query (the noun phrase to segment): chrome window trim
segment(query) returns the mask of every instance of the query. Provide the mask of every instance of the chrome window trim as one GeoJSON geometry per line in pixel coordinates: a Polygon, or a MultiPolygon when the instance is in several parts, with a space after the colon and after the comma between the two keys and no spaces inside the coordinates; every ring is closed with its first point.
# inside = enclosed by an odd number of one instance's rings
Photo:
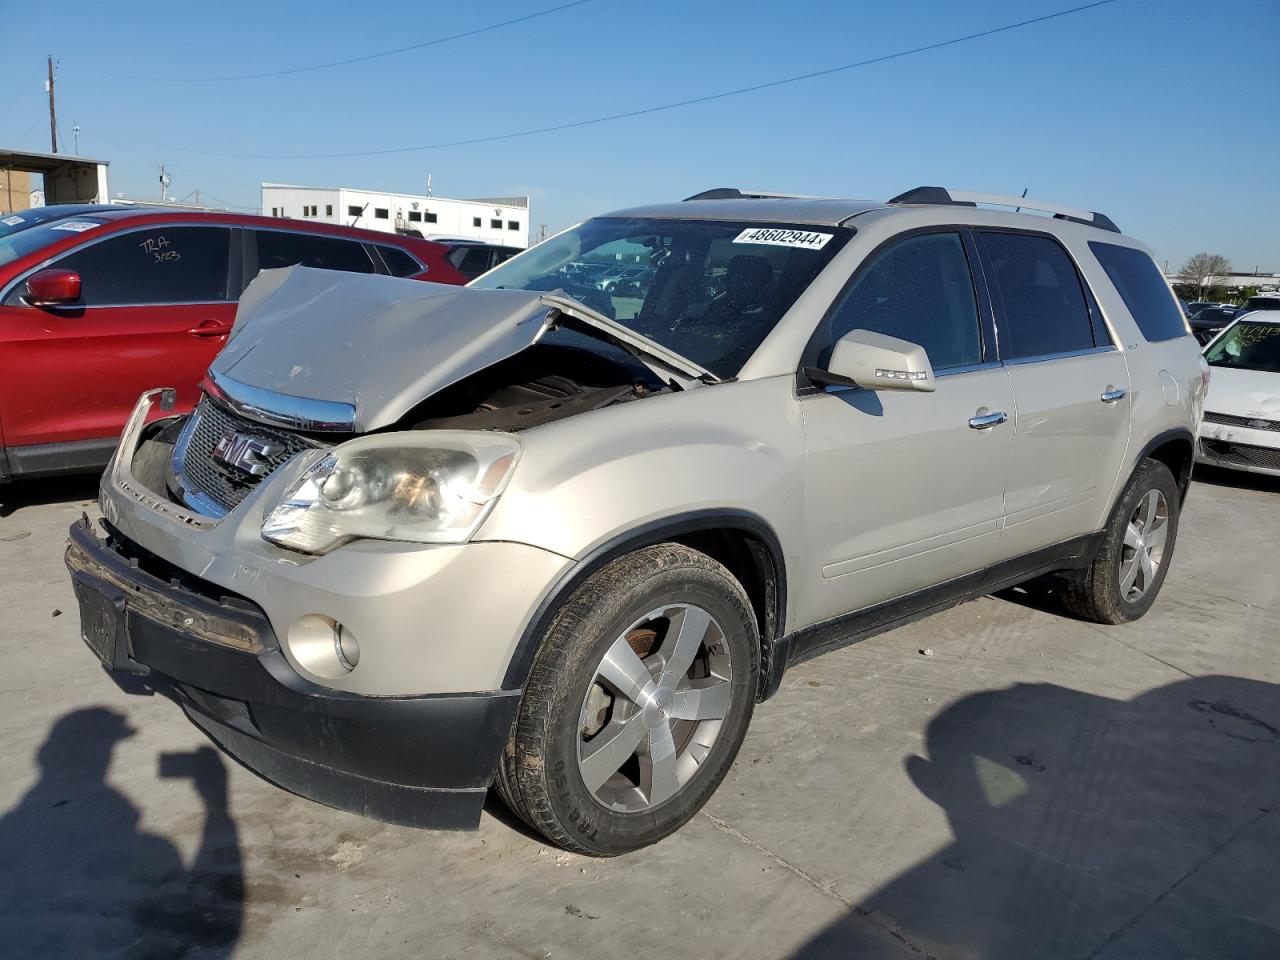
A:
{"type": "Polygon", "coordinates": [[[939,379],[950,376],[960,375],[975,372],[998,369],[1004,365],[998,359],[974,364],[961,365],[934,371],[934,378],[939,379]]]}
{"type": "Polygon", "coordinates": [[[245,384],[210,369],[202,386],[207,394],[241,416],[267,425],[305,432],[358,432],[355,405],[337,401],[325,401],[298,397],[245,384]]]}
{"type": "Polygon", "coordinates": [[[1086,356],[1109,353],[1115,353],[1120,352],[1115,345],[1111,345],[1071,351],[1066,351],[1027,357],[1010,358],[1000,361],[1005,365],[1013,366],[1086,356]]]}
{"type": "MultiPolygon", "coordinates": [[[[195,227],[207,229],[219,229],[228,231],[228,251],[231,243],[230,233],[237,225],[179,220],[170,222],[144,224],[111,231],[47,258],[16,278],[0,292],[0,306],[18,285],[24,283],[32,275],[67,257],[108,240],[134,233],[160,228],[185,227],[195,227]]],[[[195,300],[159,303],[111,304],[73,306],[65,305],[61,308],[81,310],[126,307],[148,307],[237,303],[239,298],[212,300],[195,300]]]]}

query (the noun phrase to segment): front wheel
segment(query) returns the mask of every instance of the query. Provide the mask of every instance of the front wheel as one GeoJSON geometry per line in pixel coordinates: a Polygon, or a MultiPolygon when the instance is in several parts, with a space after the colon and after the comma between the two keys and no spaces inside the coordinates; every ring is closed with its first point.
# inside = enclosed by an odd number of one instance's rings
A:
{"type": "Polygon", "coordinates": [[[1167,574],[1177,534],[1181,498],[1175,481],[1167,466],[1155,460],[1144,460],[1135,471],[1112,513],[1098,554],[1082,578],[1066,582],[1062,597],[1065,605],[1080,616],[1105,624],[1118,624],[1136,620],[1147,612],[1153,603],[1167,574]]]}
{"type": "Polygon", "coordinates": [[[514,729],[499,767],[497,787],[507,806],[550,840],[569,850],[593,856],[613,856],[653,843],[677,830],[700,809],[724,777],[738,752],[752,713],[759,666],[759,645],[755,617],[742,587],[724,567],[706,555],[677,544],[664,543],[643,549],[604,566],[573,593],[551,624],[535,660],[514,729]]]}

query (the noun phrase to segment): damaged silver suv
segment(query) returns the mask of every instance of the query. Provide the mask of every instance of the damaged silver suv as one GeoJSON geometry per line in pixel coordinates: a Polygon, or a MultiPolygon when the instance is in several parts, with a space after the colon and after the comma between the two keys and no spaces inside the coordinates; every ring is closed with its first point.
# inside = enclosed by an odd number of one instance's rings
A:
{"type": "Polygon", "coordinates": [[[756,704],[776,693],[789,665],[1027,578],[1054,573],[1069,608],[1106,624],[1139,618],[1154,602],[1171,561],[1207,375],[1176,302],[1148,253],[1101,215],[1028,200],[921,188],[885,203],[756,195],[729,189],[589,220],[523,253],[464,288],[297,268],[264,272],[244,294],[229,343],[210,369],[194,415],[166,418],[169,389],[142,396],[101,486],[102,529],[76,524],[67,553],[87,644],[113,672],[172,693],[195,724],[229,753],[284,789],[401,825],[474,827],[491,784],[530,826],[572,851],[610,856],[651,843],[679,828],[707,801],[733,762],[756,704]],[[1048,214],[997,212],[1001,204],[1048,214]]]}

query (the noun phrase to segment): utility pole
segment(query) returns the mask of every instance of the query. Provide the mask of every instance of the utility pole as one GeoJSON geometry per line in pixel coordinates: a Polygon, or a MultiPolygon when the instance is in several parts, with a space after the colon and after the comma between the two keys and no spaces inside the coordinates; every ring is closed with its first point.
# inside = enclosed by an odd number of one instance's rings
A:
{"type": "Polygon", "coordinates": [[[56,117],[54,65],[51,53],[48,57],[48,72],[47,87],[49,98],[50,129],[51,135],[52,151],[55,155],[58,151],[56,117]]]}
{"type": "Polygon", "coordinates": [[[171,177],[166,172],[163,163],[160,167],[159,181],[161,185],[161,202],[168,202],[167,189],[171,181],[171,177]]]}
{"type": "Polygon", "coordinates": [[[78,144],[78,135],[81,129],[78,124],[73,124],[72,129],[74,141],[73,151],[75,155],[79,155],[78,144]]]}

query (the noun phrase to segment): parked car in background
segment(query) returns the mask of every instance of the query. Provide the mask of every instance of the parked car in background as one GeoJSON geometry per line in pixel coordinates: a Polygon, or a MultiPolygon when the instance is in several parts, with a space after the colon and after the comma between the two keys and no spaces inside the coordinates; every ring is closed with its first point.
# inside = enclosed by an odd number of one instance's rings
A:
{"type": "Polygon", "coordinates": [[[522,248],[499,245],[469,239],[442,237],[430,237],[430,241],[446,248],[445,259],[448,264],[457,274],[457,278],[446,282],[467,283],[501,263],[522,252],[522,248]]]}
{"type": "Polygon", "coordinates": [[[416,239],[337,226],[243,215],[139,207],[74,205],[37,208],[0,218],[0,478],[89,470],[104,466],[138,393],[160,381],[175,386],[177,409],[189,410],[197,399],[199,382],[230,331],[240,293],[260,270],[298,265],[462,284],[467,278],[450,263],[451,248],[416,239]]]}
{"type": "Polygon", "coordinates": [[[1228,306],[1229,305],[1216,302],[1204,301],[1195,301],[1185,305],[1185,311],[1188,316],[1192,316],[1202,310],[1207,308],[1228,306]]]}
{"type": "Polygon", "coordinates": [[[1189,316],[1188,321],[1195,337],[1202,344],[1206,344],[1232,321],[1238,312],[1238,308],[1231,306],[1209,306],[1199,310],[1189,316]]]}
{"type": "Polygon", "coordinates": [[[491,783],[518,817],[562,847],[597,856],[620,854],[668,836],[701,809],[732,765],[756,704],[775,693],[788,666],[979,595],[1050,573],[1075,614],[1110,625],[1136,620],[1152,606],[1170,566],[1189,480],[1205,378],[1199,350],[1152,255],[1102,215],[1031,200],[921,188],[887,202],[759,197],[730,190],[587,220],[458,290],[296,268],[260,277],[245,293],[235,333],[212,366],[196,413],[149,424],[165,384],[141,396],[100,493],[106,538],[85,520],[73,527],[68,552],[87,645],[112,670],[176,688],[187,715],[223,748],[277,784],[328,804],[407,825],[475,827],[491,783]],[[653,265],[637,296],[598,296],[599,310],[565,293],[567,266],[617,254],[653,265]],[[1050,213],[1040,216],[974,207],[975,201],[1050,213]],[[352,350],[332,349],[356,325],[352,350]]]}
{"type": "Polygon", "coordinates": [[[1268,311],[1280,310],[1280,294],[1261,294],[1247,299],[1238,310],[1241,314],[1255,311],[1270,310],[1268,311]]]}
{"type": "Polygon", "coordinates": [[[1242,316],[1208,345],[1204,354],[1212,373],[1199,435],[1199,461],[1236,470],[1280,476],[1280,316],[1266,311],[1256,311],[1242,316]]]}

